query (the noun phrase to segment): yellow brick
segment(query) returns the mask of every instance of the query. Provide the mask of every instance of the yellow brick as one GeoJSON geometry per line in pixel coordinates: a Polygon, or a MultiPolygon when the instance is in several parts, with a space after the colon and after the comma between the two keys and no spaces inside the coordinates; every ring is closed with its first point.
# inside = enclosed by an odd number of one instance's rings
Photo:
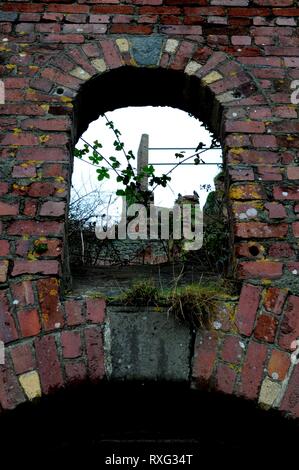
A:
{"type": "Polygon", "coordinates": [[[219,72],[215,71],[211,72],[202,79],[205,84],[210,84],[214,82],[223,78],[223,77],[219,72]]]}
{"type": "Polygon", "coordinates": [[[36,371],[32,371],[21,375],[19,378],[20,383],[26,395],[29,400],[33,400],[33,399],[41,396],[41,389],[39,377],[38,373],[36,371]]]}
{"type": "Polygon", "coordinates": [[[129,44],[126,38],[120,38],[116,40],[116,43],[118,47],[121,52],[125,52],[129,51],[129,44]]]}

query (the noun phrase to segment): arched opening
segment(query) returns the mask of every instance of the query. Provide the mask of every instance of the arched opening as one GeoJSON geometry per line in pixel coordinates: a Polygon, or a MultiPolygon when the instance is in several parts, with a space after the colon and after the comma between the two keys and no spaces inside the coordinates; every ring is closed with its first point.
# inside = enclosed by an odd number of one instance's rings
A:
{"type": "MultiPolygon", "coordinates": [[[[180,109],[201,120],[209,131],[214,139],[221,140],[222,111],[207,87],[201,86],[198,78],[177,71],[158,69],[147,69],[131,67],[124,67],[88,81],[81,89],[77,99],[74,113],[76,125],[75,138],[75,143],[87,128],[90,122],[96,119],[105,112],[129,106],[166,106],[180,109]]],[[[222,206],[226,201],[225,175],[217,179],[217,194],[221,193],[221,207],[216,208],[220,201],[210,198],[210,217],[209,222],[211,226],[219,221],[219,214],[222,215],[224,210],[222,206]]],[[[210,248],[215,250],[213,245],[219,238],[219,233],[217,237],[211,229],[209,235],[210,248]]],[[[224,233],[227,239],[223,244],[226,257],[228,254],[229,238],[228,233],[224,233]]],[[[214,260],[209,265],[219,266],[222,271],[227,271],[227,266],[223,267],[224,263],[217,264],[218,260],[214,260]]],[[[80,275],[78,284],[83,285],[80,275]]],[[[192,271],[191,279],[196,280],[192,271]]],[[[225,227],[229,225],[225,219],[225,227]]],[[[83,273],[80,266],[80,273],[83,273]]],[[[94,278],[94,271],[91,276],[94,278]]],[[[224,175],[226,170],[223,168],[224,175]]]]}
{"type": "MultiPolygon", "coordinates": [[[[165,462],[170,462],[170,455],[191,455],[187,468],[198,468],[205,463],[227,465],[231,468],[239,468],[244,457],[251,455],[260,462],[277,463],[277,458],[283,457],[286,464],[298,437],[298,423],[283,419],[278,413],[257,409],[253,404],[241,399],[210,392],[206,393],[196,390],[191,390],[180,384],[135,382],[130,384],[124,383],[93,385],[89,384],[76,388],[59,391],[36,402],[19,406],[16,410],[7,412],[0,419],[0,434],[2,446],[2,458],[13,456],[14,462],[30,462],[33,466],[37,458],[40,465],[47,461],[59,466],[63,463],[92,464],[100,469],[122,463],[125,468],[133,468],[132,462],[115,460],[125,457],[139,457],[137,468],[151,468],[154,460],[149,464],[149,456],[168,456],[165,462]],[[276,448],[273,443],[279,441],[279,456],[276,448]]],[[[182,459],[179,468],[187,466],[186,457],[184,464],[182,459]]]]}

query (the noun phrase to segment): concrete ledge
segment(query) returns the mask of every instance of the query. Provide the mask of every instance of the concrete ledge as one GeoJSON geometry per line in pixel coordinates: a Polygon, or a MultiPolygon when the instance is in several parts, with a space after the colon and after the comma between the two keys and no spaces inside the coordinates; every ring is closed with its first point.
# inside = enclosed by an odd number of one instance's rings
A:
{"type": "Polygon", "coordinates": [[[181,324],[172,317],[168,315],[166,310],[158,312],[151,308],[119,307],[107,307],[107,312],[105,332],[105,346],[106,368],[109,379],[188,381],[190,376],[190,356],[191,332],[189,327],[181,324]]]}

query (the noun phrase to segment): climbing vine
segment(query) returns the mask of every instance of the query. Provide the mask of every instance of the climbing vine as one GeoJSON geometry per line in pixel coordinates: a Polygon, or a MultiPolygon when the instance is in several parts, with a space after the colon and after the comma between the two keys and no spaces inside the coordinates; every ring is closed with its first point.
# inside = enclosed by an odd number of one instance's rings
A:
{"type": "Polygon", "coordinates": [[[105,157],[102,152],[103,145],[97,139],[91,144],[81,137],[84,144],[82,149],[75,149],[74,156],[80,159],[87,158],[90,163],[95,166],[98,180],[102,181],[106,179],[110,179],[112,174],[115,176],[116,180],[121,186],[116,191],[116,196],[125,196],[129,205],[133,203],[138,203],[147,205],[151,199],[153,192],[158,186],[165,187],[171,180],[170,174],[179,166],[189,160],[193,159],[194,166],[205,163],[201,156],[202,154],[211,149],[220,148],[215,138],[213,139],[210,147],[206,148],[206,144],[200,142],[197,147],[194,154],[186,157],[184,152],[175,153],[176,163],[170,171],[157,177],[154,166],[150,164],[143,167],[138,174],[132,163],[136,158],[132,150],[126,151],[124,143],[120,140],[121,132],[116,128],[114,123],[104,114],[106,121],[106,125],[114,134],[115,138],[114,143],[115,155],[109,157],[105,157]],[[141,188],[141,183],[145,176],[148,178],[148,184],[150,189],[145,190],[141,188]],[[121,151],[125,158],[125,163],[121,163],[120,158],[117,157],[121,151]]]}

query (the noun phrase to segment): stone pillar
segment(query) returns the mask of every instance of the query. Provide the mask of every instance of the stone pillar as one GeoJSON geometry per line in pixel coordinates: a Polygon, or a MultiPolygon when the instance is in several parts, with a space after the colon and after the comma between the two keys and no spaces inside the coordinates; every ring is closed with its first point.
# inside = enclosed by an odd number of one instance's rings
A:
{"type": "MultiPolygon", "coordinates": [[[[137,155],[137,172],[139,175],[142,169],[142,168],[148,165],[149,155],[148,146],[149,148],[149,135],[147,134],[142,134],[141,138],[137,155]]],[[[146,176],[142,179],[141,184],[141,190],[146,191],[148,188],[148,177],[146,176]]]]}

